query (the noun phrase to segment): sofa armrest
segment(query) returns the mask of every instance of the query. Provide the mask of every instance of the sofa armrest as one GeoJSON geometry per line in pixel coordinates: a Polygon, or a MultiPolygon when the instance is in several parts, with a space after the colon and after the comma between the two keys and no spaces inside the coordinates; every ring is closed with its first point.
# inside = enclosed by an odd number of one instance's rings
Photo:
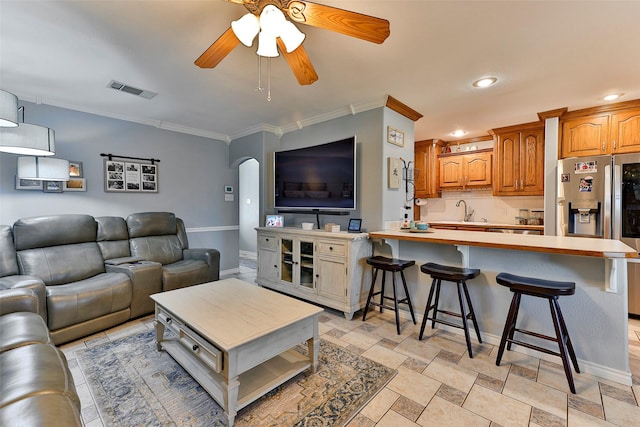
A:
{"type": "Polygon", "coordinates": [[[209,267],[209,274],[208,281],[215,281],[219,280],[220,262],[220,253],[217,249],[195,248],[189,249],[183,249],[183,258],[186,259],[203,260],[209,267]]]}
{"type": "Polygon", "coordinates": [[[40,315],[47,322],[46,297],[46,288],[44,282],[40,279],[34,276],[22,275],[12,275],[0,278],[0,314],[4,314],[16,311],[31,311],[40,315]],[[25,303],[27,307],[31,307],[31,304],[35,304],[35,307],[30,309],[12,309],[13,305],[23,297],[26,301],[18,302],[18,305],[25,303]],[[14,290],[19,292],[9,292],[14,290]]]}
{"type": "Polygon", "coordinates": [[[30,312],[42,315],[39,312],[39,299],[35,291],[29,288],[17,288],[13,289],[6,289],[0,290],[0,316],[11,313],[22,312],[30,312]]]}

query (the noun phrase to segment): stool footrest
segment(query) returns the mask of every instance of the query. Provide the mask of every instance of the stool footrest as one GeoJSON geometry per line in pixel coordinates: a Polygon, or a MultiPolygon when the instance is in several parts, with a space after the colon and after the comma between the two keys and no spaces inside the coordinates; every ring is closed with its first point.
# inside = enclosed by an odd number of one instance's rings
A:
{"type": "Polygon", "coordinates": [[[554,342],[558,342],[558,339],[555,337],[553,337],[538,333],[526,330],[515,328],[514,327],[514,332],[519,332],[523,334],[547,340],[554,342]]]}
{"type": "Polygon", "coordinates": [[[431,321],[434,322],[444,324],[449,326],[454,327],[461,329],[464,329],[464,326],[460,324],[455,323],[444,320],[431,317],[426,317],[426,319],[431,321]]]}
{"type": "Polygon", "coordinates": [[[542,352],[548,354],[561,357],[561,354],[558,352],[532,344],[514,339],[507,339],[506,342],[516,344],[542,352]]]}

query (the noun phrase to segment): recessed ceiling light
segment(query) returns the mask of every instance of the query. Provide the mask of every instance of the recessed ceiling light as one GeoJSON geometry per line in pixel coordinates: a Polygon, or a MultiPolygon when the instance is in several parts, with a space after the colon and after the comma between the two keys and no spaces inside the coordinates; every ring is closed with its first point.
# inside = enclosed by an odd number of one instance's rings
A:
{"type": "Polygon", "coordinates": [[[473,82],[473,87],[484,88],[489,87],[497,82],[497,78],[493,77],[486,77],[473,82]]]}
{"type": "Polygon", "coordinates": [[[622,93],[618,93],[616,94],[612,94],[608,95],[603,98],[604,101],[612,101],[617,99],[623,95],[622,93]]]}
{"type": "Polygon", "coordinates": [[[459,137],[464,136],[467,132],[463,130],[456,130],[450,134],[455,137],[459,137]]]}

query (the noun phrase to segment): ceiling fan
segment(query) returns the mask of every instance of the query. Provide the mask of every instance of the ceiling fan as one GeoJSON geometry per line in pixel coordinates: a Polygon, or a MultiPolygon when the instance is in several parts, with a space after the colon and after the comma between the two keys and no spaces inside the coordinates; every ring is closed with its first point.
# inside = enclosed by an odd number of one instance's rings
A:
{"type": "MultiPolygon", "coordinates": [[[[242,4],[252,15],[264,17],[263,13],[275,7],[295,22],[333,31],[374,43],[381,44],[390,35],[389,21],[379,18],[307,1],[289,0],[226,0],[232,3],[242,4]]],[[[308,85],[317,81],[318,76],[301,42],[294,50],[288,50],[282,38],[277,36],[276,42],[279,49],[285,58],[300,85],[308,85]]],[[[202,68],[214,68],[241,42],[231,26],[195,61],[196,65],[202,68]]],[[[248,45],[252,44],[252,37],[248,45]]]]}

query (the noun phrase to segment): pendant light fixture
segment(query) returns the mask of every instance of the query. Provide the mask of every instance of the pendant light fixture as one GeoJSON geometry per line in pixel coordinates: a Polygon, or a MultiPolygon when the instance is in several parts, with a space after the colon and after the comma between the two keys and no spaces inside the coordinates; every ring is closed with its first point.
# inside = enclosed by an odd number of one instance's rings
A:
{"type": "Polygon", "coordinates": [[[69,174],[69,161],[67,160],[45,157],[32,157],[20,156],[17,162],[17,176],[21,179],[57,181],[68,181],[70,177],[69,174]]]}
{"type": "Polygon", "coordinates": [[[45,127],[24,123],[24,107],[18,108],[18,99],[15,95],[0,89],[0,152],[4,152],[16,154],[39,156],[51,156],[55,154],[55,133],[52,129],[45,127]],[[18,123],[18,113],[21,109],[23,114],[22,122],[18,123]]]}
{"type": "Polygon", "coordinates": [[[18,98],[13,94],[3,90],[0,90],[0,127],[14,127],[18,126],[18,98]]]}

